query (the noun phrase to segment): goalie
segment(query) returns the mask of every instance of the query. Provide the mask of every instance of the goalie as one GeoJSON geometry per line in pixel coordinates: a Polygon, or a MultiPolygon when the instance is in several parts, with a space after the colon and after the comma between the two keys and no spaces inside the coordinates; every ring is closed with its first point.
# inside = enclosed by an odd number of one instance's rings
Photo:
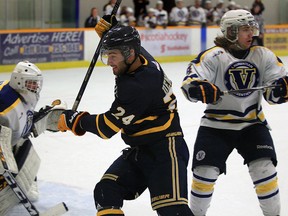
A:
{"type": "Polygon", "coordinates": [[[23,61],[18,63],[12,73],[10,80],[0,82],[0,151],[1,155],[0,172],[0,215],[4,215],[13,207],[19,203],[19,199],[15,195],[3,175],[6,169],[14,175],[18,185],[22,188],[30,201],[36,201],[39,195],[38,191],[36,178],[40,163],[40,159],[34,149],[29,137],[33,132],[34,138],[46,130],[55,132],[59,130],[54,127],[53,120],[57,121],[65,106],[60,100],[53,101],[52,106],[47,106],[36,112],[34,110],[39,99],[39,94],[42,88],[43,78],[41,71],[37,66],[27,61],[23,61]]]}

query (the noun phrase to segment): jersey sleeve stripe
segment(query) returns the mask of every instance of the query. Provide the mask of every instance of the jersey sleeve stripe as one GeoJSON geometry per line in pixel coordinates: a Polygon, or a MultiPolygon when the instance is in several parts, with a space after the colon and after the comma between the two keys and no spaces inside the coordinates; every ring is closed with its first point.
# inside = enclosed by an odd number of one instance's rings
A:
{"type": "Polygon", "coordinates": [[[99,136],[104,139],[108,139],[109,138],[105,136],[101,131],[99,127],[99,123],[100,125],[99,120],[99,116],[101,115],[97,115],[96,118],[96,125],[99,136]]]}
{"type": "Polygon", "coordinates": [[[120,130],[120,128],[118,127],[109,120],[106,116],[106,115],[103,116],[105,124],[109,127],[116,133],[118,133],[120,130]]]}

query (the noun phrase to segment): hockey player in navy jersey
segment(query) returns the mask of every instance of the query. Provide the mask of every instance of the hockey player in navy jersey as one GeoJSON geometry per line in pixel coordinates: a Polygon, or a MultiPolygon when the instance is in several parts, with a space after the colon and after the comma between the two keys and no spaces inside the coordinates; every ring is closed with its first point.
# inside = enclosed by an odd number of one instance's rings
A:
{"type": "Polygon", "coordinates": [[[256,46],[251,46],[253,37],[258,35],[258,26],[250,12],[243,10],[230,10],[222,17],[220,26],[223,36],[216,37],[215,42],[216,46],[202,52],[190,63],[187,69],[187,74],[183,81],[182,90],[188,100],[194,102],[200,101],[207,104],[204,116],[202,117],[194,147],[193,162],[192,166],[193,178],[190,203],[192,212],[197,216],[204,216],[209,206],[211,201],[215,183],[219,175],[226,172],[226,161],[231,152],[236,149],[247,165],[264,216],[273,216],[280,215],[280,203],[276,169],[277,161],[275,149],[269,130],[269,126],[262,109],[261,102],[262,96],[269,104],[280,104],[288,101],[288,80],[287,73],[280,59],[274,55],[272,51],[264,47],[256,46]],[[222,91],[243,89],[274,85],[279,87],[269,88],[264,91],[257,91],[239,92],[223,96],[222,91]]]}
{"type": "MultiPolygon", "coordinates": [[[[95,134],[104,139],[109,139],[120,131],[123,140],[129,147],[123,150],[123,154],[118,157],[105,173],[94,189],[94,197],[98,216],[111,215],[124,215],[122,208],[124,200],[134,200],[148,188],[150,193],[152,207],[160,216],[188,216],[193,215],[188,205],[187,192],[187,168],[189,153],[187,146],[184,140],[177,110],[177,102],[172,90],[172,83],[165,74],[157,61],[141,46],[139,32],[133,27],[116,25],[104,37],[101,52],[102,61],[111,67],[115,76],[115,99],[107,112],[99,114],[92,114],[68,110],[61,115],[58,126],[61,131],[71,130],[75,135],[84,135],[87,131],[95,134]]],[[[97,33],[101,35],[105,29],[106,22],[103,18],[96,27],[97,33]]]]}
{"type": "Polygon", "coordinates": [[[40,164],[40,159],[33,146],[29,137],[33,132],[35,137],[47,129],[55,132],[59,130],[55,126],[55,121],[57,121],[61,113],[66,106],[59,100],[55,106],[49,106],[49,112],[43,112],[44,110],[37,112],[34,110],[39,99],[43,81],[42,73],[38,67],[32,63],[27,61],[22,61],[17,64],[12,73],[10,80],[0,81],[0,139],[1,153],[0,170],[0,215],[5,215],[9,210],[21,201],[15,195],[4,177],[3,172],[8,169],[2,162],[9,164],[8,171],[13,173],[18,184],[31,202],[38,200],[38,188],[35,180],[40,164]],[[3,155],[7,156],[5,159],[3,155]]]}

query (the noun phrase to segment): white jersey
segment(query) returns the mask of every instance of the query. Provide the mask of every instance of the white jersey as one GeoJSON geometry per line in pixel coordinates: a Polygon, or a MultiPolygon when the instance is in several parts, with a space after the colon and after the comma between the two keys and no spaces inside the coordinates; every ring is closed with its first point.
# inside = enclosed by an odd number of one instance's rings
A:
{"type": "Polygon", "coordinates": [[[21,99],[19,94],[15,90],[9,86],[9,81],[0,82],[0,125],[3,125],[12,129],[12,146],[15,146],[21,138],[26,138],[30,133],[33,124],[33,120],[34,108],[29,104],[24,103],[21,99]]]}
{"type": "Polygon", "coordinates": [[[189,14],[189,22],[192,24],[199,24],[206,23],[206,14],[205,10],[201,7],[195,8],[197,7],[194,6],[190,7],[189,14]]]}
{"type": "MultiPolygon", "coordinates": [[[[262,86],[271,85],[273,82],[282,77],[287,76],[287,72],[284,67],[280,59],[277,58],[272,51],[264,47],[257,46],[251,47],[248,55],[243,59],[238,59],[222,48],[217,46],[203,52],[188,65],[186,80],[188,78],[206,80],[218,86],[221,91],[230,90],[250,88],[258,86],[262,86]]],[[[261,123],[268,126],[268,124],[263,113],[261,105],[262,93],[264,93],[259,91],[257,92],[239,93],[232,95],[224,95],[219,103],[215,104],[208,104],[206,108],[205,113],[201,120],[201,126],[223,129],[239,130],[256,123],[261,123]]],[[[270,90],[263,96],[270,103],[277,103],[279,99],[274,97],[270,90]]]]}
{"type": "Polygon", "coordinates": [[[161,11],[157,9],[155,9],[155,15],[157,19],[157,25],[162,26],[162,25],[166,25],[168,22],[168,14],[166,10],[161,10],[161,11]]]}
{"type": "Polygon", "coordinates": [[[169,15],[170,17],[170,21],[173,22],[177,23],[181,22],[185,22],[189,19],[188,18],[189,13],[187,8],[185,7],[182,8],[174,7],[171,11],[169,15]]]}

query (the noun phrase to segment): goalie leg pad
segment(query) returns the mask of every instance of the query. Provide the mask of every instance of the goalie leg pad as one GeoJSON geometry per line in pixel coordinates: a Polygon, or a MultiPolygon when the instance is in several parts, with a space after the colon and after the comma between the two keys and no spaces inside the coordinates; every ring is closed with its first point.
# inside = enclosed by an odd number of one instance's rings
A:
{"type": "Polygon", "coordinates": [[[17,156],[16,154],[16,159],[19,169],[19,173],[16,177],[17,182],[24,191],[26,193],[29,191],[31,186],[34,181],[39,169],[40,165],[40,159],[33,146],[30,140],[27,140],[21,147],[18,151],[17,156]]]}
{"type": "Polygon", "coordinates": [[[4,173],[4,169],[8,169],[10,172],[14,173],[18,173],[18,168],[15,160],[14,155],[12,151],[11,139],[12,135],[12,131],[10,128],[0,125],[0,154],[1,152],[0,157],[3,153],[3,159],[1,156],[0,169],[0,174],[4,173]],[[4,167],[3,164],[4,162],[7,166],[8,167],[4,167]]]}
{"type": "Polygon", "coordinates": [[[210,205],[212,198],[215,183],[219,176],[220,172],[218,168],[213,166],[199,166],[194,168],[193,173],[193,177],[191,190],[190,203],[190,207],[194,215],[200,216],[205,215],[210,205]]]}
{"type": "Polygon", "coordinates": [[[249,173],[253,182],[260,205],[264,215],[267,216],[271,216],[280,215],[280,198],[278,184],[277,179],[278,181],[276,169],[272,161],[268,158],[262,158],[249,163],[249,173]]]}
{"type": "MultiPolygon", "coordinates": [[[[17,205],[19,202],[19,200],[15,195],[11,188],[10,188],[8,184],[3,190],[0,190],[0,204],[1,202],[0,209],[0,215],[6,215],[10,209],[17,205]]],[[[2,175],[1,177],[3,177],[2,175]]]]}
{"type": "MultiPolygon", "coordinates": [[[[36,176],[40,166],[40,159],[33,146],[29,139],[18,149],[16,157],[15,157],[19,168],[19,172],[15,178],[17,182],[23,190],[26,195],[29,195],[30,190],[31,186],[34,182],[36,176]]],[[[0,190],[0,215],[5,215],[9,210],[9,209],[13,207],[19,203],[19,199],[17,198],[12,190],[9,186],[4,183],[2,184],[7,186],[2,190],[0,190]]],[[[27,197],[30,198],[29,196],[27,197]]]]}

